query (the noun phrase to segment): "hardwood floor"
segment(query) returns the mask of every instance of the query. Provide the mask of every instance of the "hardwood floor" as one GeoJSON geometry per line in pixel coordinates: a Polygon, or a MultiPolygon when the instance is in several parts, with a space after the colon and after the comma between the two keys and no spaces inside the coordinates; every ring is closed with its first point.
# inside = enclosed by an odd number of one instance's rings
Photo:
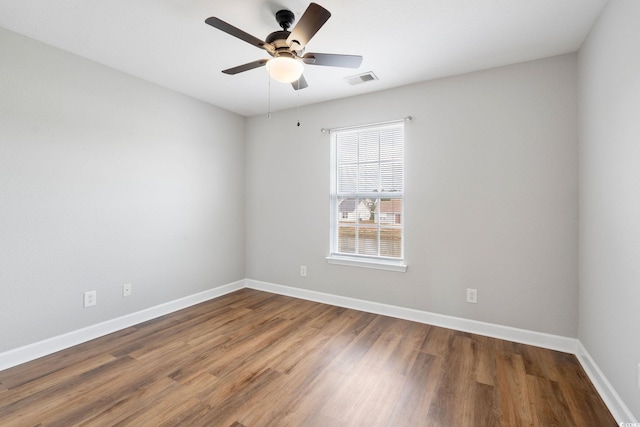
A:
{"type": "Polygon", "coordinates": [[[246,289],[219,298],[92,341],[0,373],[0,426],[177,426],[439,426],[613,426],[617,425],[573,355],[373,314],[246,289]]]}

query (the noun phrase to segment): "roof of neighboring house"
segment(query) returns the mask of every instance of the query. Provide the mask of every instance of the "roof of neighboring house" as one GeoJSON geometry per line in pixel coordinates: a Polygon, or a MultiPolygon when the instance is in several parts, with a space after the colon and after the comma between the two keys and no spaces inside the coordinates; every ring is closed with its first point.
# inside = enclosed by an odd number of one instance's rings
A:
{"type": "Polygon", "coordinates": [[[339,212],[351,212],[355,211],[355,199],[343,199],[339,204],[339,212]]]}

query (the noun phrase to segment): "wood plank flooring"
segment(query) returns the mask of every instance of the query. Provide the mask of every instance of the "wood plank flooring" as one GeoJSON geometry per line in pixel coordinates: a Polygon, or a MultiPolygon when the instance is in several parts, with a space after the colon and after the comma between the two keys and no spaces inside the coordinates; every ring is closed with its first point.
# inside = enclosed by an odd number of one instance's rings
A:
{"type": "Polygon", "coordinates": [[[5,426],[287,426],[510,426],[613,426],[617,424],[573,355],[491,338],[253,290],[245,289],[4,371],[0,372],[0,425],[5,426]]]}

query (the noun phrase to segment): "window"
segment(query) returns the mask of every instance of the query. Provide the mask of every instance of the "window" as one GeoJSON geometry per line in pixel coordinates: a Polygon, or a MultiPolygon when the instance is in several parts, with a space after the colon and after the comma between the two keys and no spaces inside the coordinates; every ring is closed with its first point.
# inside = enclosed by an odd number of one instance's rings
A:
{"type": "Polygon", "coordinates": [[[395,122],[390,124],[376,125],[332,131],[331,136],[332,163],[331,168],[331,246],[328,262],[402,271],[407,270],[404,261],[404,122],[395,122]]]}

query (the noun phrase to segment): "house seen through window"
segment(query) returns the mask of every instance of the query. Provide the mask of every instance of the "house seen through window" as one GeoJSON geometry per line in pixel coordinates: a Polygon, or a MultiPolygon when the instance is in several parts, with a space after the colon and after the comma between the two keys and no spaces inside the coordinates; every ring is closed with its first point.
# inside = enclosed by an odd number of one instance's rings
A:
{"type": "Polygon", "coordinates": [[[404,254],[404,123],[393,123],[332,131],[332,164],[331,213],[332,217],[331,236],[331,257],[373,263],[401,264],[404,254]]]}

